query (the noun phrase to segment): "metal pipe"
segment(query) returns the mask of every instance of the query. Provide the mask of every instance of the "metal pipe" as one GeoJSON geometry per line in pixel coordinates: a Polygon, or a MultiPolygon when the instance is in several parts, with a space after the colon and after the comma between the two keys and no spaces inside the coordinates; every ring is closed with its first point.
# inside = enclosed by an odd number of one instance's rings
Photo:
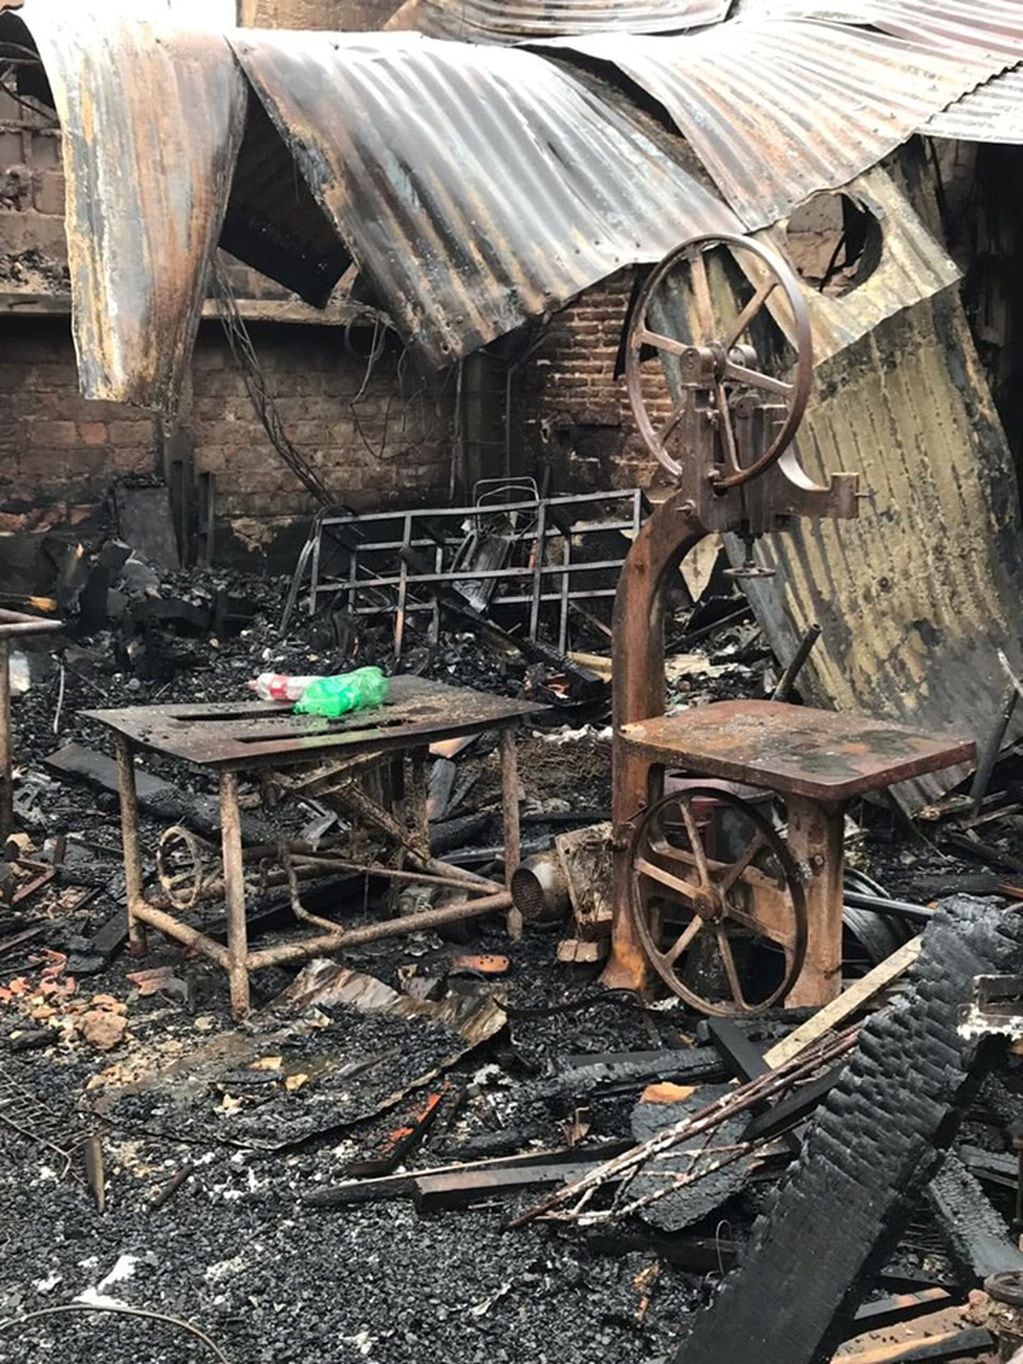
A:
{"type": "Polygon", "coordinates": [[[238,802],[238,777],[235,771],[223,771],[220,776],[219,794],[227,927],[228,968],[232,1012],[237,1019],[243,1017],[249,1010],[248,956],[244,874],[241,834],[241,820],[238,802]]]}
{"type": "Polygon", "coordinates": [[[303,959],[319,952],[358,945],[385,938],[428,929],[508,909],[512,898],[504,892],[455,905],[441,907],[315,938],[298,943],[290,943],[249,953],[246,966],[251,970],[303,959]]]}
{"type": "Polygon", "coordinates": [[[852,891],[846,889],[843,893],[843,900],[847,905],[874,911],[881,914],[896,915],[923,922],[927,922],[934,917],[935,911],[923,905],[852,891]]]}
{"type": "MultiPolygon", "coordinates": [[[[511,726],[501,728],[499,741],[501,764],[502,796],[502,833],[504,845],[504,868],[506,885],[510,891],[514,875],[518,868],[521,854],[521,840],[516,739],[516,732],[511,726]]],[[[509,910],[507,920],[507,928],[510,938],[514,941],[521,939],[523,928],[522,915],[509,893],[509,910]]]]}
{"type": "Polygon", "coordinates": [[[143,899],[139,898],[128,902],[130,917],[150,925],[161,933],[210,958],[223,968],[230,971],[231,961],[229,951],[221,944],[143,899]]]}
{"type": "Polygon", "coordinates": [[[0,639],[8,639],[31,635],[52,633],[56,633],[62,628],[63,623],[59,621],[49,621],[29,619],[18,623],[0,623],[0,639]]]}
{"type": "Polygon", "coordinates": [[[988,739],[982,751],[970,790],[969,795],[972,802],[972,813],[975,817],[979,812],[1001,750],[1003,742],[1019,698],[1019,693],[1013,680],[1009,686],[1004,696],[1001,709],[988,739]]]}
{"type": "Polygon", "coordinates": [[[820,624],[812,623],[804,634],[790,662],[784,671],[771,697],[773,701],[786,701],[802,668],[807,660],[821,634],[820,624]]]}
{"type": "Polygon", "coordinates": [[[10,680],[10,648],[7,638],[0,638],[0,779],[2,786],[0,793],[0,837],[6,839],[13,831],[13,769],[11,733],[10,680]]]}
{"type": "Polygon", "coordinates": [[[145,954],[147,945],[145,932],[138,921],[143,918],[138,912],[138,905],[143,902],[143,879],[138,830],[138,811],[134,757],[130,740],[116,731],[114,736],[120,805],[126,901],[128,912],[128,941],[130,954],[137,957],[145,954]]]}

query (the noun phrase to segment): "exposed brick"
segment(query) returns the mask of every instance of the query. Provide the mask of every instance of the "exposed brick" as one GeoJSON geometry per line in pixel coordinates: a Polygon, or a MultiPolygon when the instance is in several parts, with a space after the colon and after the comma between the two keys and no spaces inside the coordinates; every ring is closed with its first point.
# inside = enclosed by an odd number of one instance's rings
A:
{"type": "Polygon", "coordinates": [[[101,422],[80,422],[77,426],[79,436],[84,444],[90,446],[102,446],[108,443],[109,433],[107,426],[101,422]]]}

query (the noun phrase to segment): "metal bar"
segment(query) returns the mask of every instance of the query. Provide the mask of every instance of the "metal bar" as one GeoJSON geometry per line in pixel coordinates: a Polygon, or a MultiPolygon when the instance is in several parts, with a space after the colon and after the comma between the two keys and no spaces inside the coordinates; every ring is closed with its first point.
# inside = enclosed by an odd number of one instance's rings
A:
{"type": "Polygon", "coordinates": [[[358,945],[392,936],[421,931],[507,909],[511,906],[510,894],[503,892],[469,901],[398,917],[329,935],[322,935],[303,942],[288,943],[249,953],[246,962],[248,969],[253,970],[303,959],[320,952],[358,945]]]}
{"type": "Polygon", "coordinates": [[[972,801],[972,814],[975,818],[979,812],[1002,747],[1003,742],[1019,698],[1019,693],[1013,680],[1009,685],[1005,693],[999,714],[981,753],[969,794],[972,801]]]}
{"type": "Polygon", "coordinates": [[[245,912],[245,893],[240,811],[238,803],[238,775],[233,770],[221,773],[219,789],[223,866],[224,871],[228,953],[228,968],[232,1012],[236,1018],[244,1017],[249,1009],[249,987],[247,961],[247,930],[245,912]]]}
{"type": "MultiPolygon", "coordinates": [[[[587,494],[560,494],[552,497],[527,499],[518,502],[500,503],[500,511],[505,512],[536,509],[541,502],[553,507],[579,505],[597,502],[611,503],[631,500],[639,489],[633,489],[599,491],[587,494]]],[[[404,515],[403,511],[394,510],[367,514],[353,514],[342,517],[325,517],[322,524],[344,526],[357,524],[363,527],[399,519],[404,515]]],[[[435,519],[460,518],[477,514],[480,509],[477,505],[462,505],[454,507],[440,507],[424,509],[417,514],[435,519]]]]}
{"type": "Polygon", "coordinates": [[[163,934],[208,957],[221,967],[230,971],[231,963],[229,950],[219,943],[160,908],[140,897],[135,899],[129,899],[129,917],[153,927],[163,934]]]}
{"type": "MultiPolygon", "coordinates": [[[[510,890],[513,876],[519,865],[521,853],[521,839],[516,739],[516,731],[509,725],[500,730],[500,746],[502,793],[502,830],[504,846],[504,865],[506,884],[510,890]]],[[[510,905],[507,918],[507,930],[510,938],[515,942],[523,936],[523,917],[517,906],[510,905]]]]}
{"type": "Polygon", "coordinates": [[[320,874],[333,870],[337,870],[423,884],[435,884],[465,890],[486,889],[495,894],[501,889],[496,882],[470,879],[462,868],[453,868],[453,874],[449,876],[415,870],[392,868],[374,863],[363,863],[353,860],[325,856],[321,857],[300,853],[293,853],[289,855],[296,867],[306,867],[311,871],[319,870],[320,874]]]}
{"type": "Polygon", "coordinates": [[[813,622],[804,634],[789,664],[784,670],[771,698],[775,701],[786,701],[802,669],[821,634],[821,626],[813,622]]]}
{"type": "Polygon", "coordinates": [[[0,779],[3,787],[0,791],[0,837],[6,839],[13,831],[13,767],[11,731],[10,680],[10,652],[8,640],[0,638],[0,779]]]}
{"type": "MultiPolygon", "coordinates": [[[[563,655],[567,649],[570,588],[570,575],[575,571],[585,566],[572,564],[572,543],[570,535],[563,535],[563,559],[560,583],[560,607],[558,643],[559,650],[563,655]]],[[[598,568],[599,564],[592,567],[598,568]]]]}
{"type": "MultiPolygon", "coordinates": [[[[409,587],[436,582],[450,583],[515,579],[527,579],[535,575],[542,577],[573,575],[589,572],[608,572],[620,569],[623,559],[565,562],[548,565],[542,565],[538,571],[521,566],[497,569],[476,569],[450,570],[438,573],[409,573],[406,579],[409,587]]],[[[399,588],[402,582],[401,572],[387,576],[375,577],[371,582],[359,584],[359,588],[399,588]]],[[[340,583],[325,584],[316,591],[323,593],[343,590],[340,583]]],[[[399,549],[408,548],[402,544],[399,549]]]]}
{"type": "Polygon", "coordinates": [[[545,503],[540,503],[537,515],[537,531],[533,552],[536,558],[532,568],[533,579],[530,600],[531,604],[529,634],[529,638],[535,642],[538,636],[540,608],[542,596],[543,570],[547,531],[546,525],[547,507],[545,503]]]}
{"type": "MultiPolygon", "coordinates": [[[[402,556],[400,567],[395,622],[394,640],[395,664],[397,666],[401,658],[404,638],[405,610],[408,592],[409,578],[408,564],[402,556]]],[[[412,518],[410,514],[405,517],[402,549],[407,548],[411,539],[412,518]]]]}
{"type": "Polygon", "coordinates": [[[145,932],[138,922],[146,916],[140,914],[139,905],[143,902],[143,878],[138,831],[138,809],[133,748],[126,736],[115,733],[114,737],[121,819],[123,855],[128,923],[128,945],[130,954],[137,957],[145,954],[147,945],[145,932]]]}
{"type": "Polygon", "coordinates": [[[59,621],[47,621],[35,619],[30,619],[21,623],[6,623],[0,624],[0,639],[12,639],[30,635],[56,633],[62,628],[63,623],[59,621]]]}

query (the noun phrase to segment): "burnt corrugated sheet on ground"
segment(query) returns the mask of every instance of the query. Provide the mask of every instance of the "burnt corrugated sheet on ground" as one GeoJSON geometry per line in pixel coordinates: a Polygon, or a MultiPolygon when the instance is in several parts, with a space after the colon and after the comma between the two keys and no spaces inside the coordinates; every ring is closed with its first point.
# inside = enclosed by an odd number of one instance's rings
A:
{"type": "Polygon", "coordinates": [[[540,57],[518,50],[440,42],[404,33],[363,36],[262,33],[231,39],[240,61],[311,187],[402,333],[432,364],[443,365],[514,329],[530,317],[559,307],[587,287],[628,264],[657,259],[682,238],[702,232],[737,229],[736,217],[669,155],[574,79],[540,57]]]}
{"type": "Polygon", "coordinates": [[[964,1047],[956,1032],[959,1005],[968,998],[974,975],[1016,971],[1023,946],[1023,918],[996,903],[959,898],[946,902],[925,932],[924,945],[905,994],[865,1023],[859,1045],[808,1130],[800,1156],[756,1224],[741,1266],[728,1277],[714,1305],[697,1319],[695,1329],[676,1355],[676,1364],[709,1364],[754,1358],[761,1364],[823,1364],[843,1338],[872,1274],[881,1268],[912,1212],[914,1200],[940,1160],[982,1068],[985,1052],[964,1047]]]}
{"type": "Polygon", "coordinates": [[[591,32],[674,33],[724,21],[728,14],[731,0],[609,0],[586,0],[586,4],[577,0],[420,0],[418,29],[430,36],[457,40],[505,43],[525,38],[591,32]]]}
{"type": "Polygon", "coordinates": [[[82,392],[92,398],[170,407],[188,365],[201,308],[204,281],[219,236],[244,120],[247,91],[224,39],[217,34],[157,27],[105,13],[101,16],[76,9],[48,17],[46,10],[32,10],[24,21],[12,15],[0,18],[0,41],[36,42],[61,121],[67,199],[66,216],[74,333],[82,392]]]}
{"type": "Polygon", "coordinates": [[[771,17],[732,21],[693,35],[654,38],[622,34],[567,38],[541,43],[540,47],[610,64],[662,106],[748,229],[760,228],[781,218],[816,190],[838,187],[877,162],[912,135],[931,114],[1006,67],[1008,58],[963,44],[954,53],[887,34],[813,20],[771,17]]]}

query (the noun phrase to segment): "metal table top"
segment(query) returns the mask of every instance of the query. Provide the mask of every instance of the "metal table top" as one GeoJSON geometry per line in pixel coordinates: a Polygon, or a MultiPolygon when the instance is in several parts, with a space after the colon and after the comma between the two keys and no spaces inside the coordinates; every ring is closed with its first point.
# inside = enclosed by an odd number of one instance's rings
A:
{"type": "Polygon", "coordinates": [[[515,724],[524,717],[545,710],[543,706],[441,684],[410,676],[392,677],[387,700],[380,707],[331,719],[293,714],[291,702],[250,701],[148,706],[86,711],[84,716],[102,723],[130,740],[133,744],[198,766],[221,769],[274,765],[279,767],[306,762],[331,753],[355,756],[362,752],[427,746],[436,741],[515,724]]]}
{"type": "Polygon", "coordinates": [[[671,717],[663,716],[623,726],[621,734],[628,746],[652,762],[683,768],[695,774],[752,784],[788,795],[800,795],[824,802],[839,802],[932,771],[970,761],[976,753],[974,740],[929,732],[854,713],[838,713],[771,701],[729,701],[704,705],[671,717]]]}

